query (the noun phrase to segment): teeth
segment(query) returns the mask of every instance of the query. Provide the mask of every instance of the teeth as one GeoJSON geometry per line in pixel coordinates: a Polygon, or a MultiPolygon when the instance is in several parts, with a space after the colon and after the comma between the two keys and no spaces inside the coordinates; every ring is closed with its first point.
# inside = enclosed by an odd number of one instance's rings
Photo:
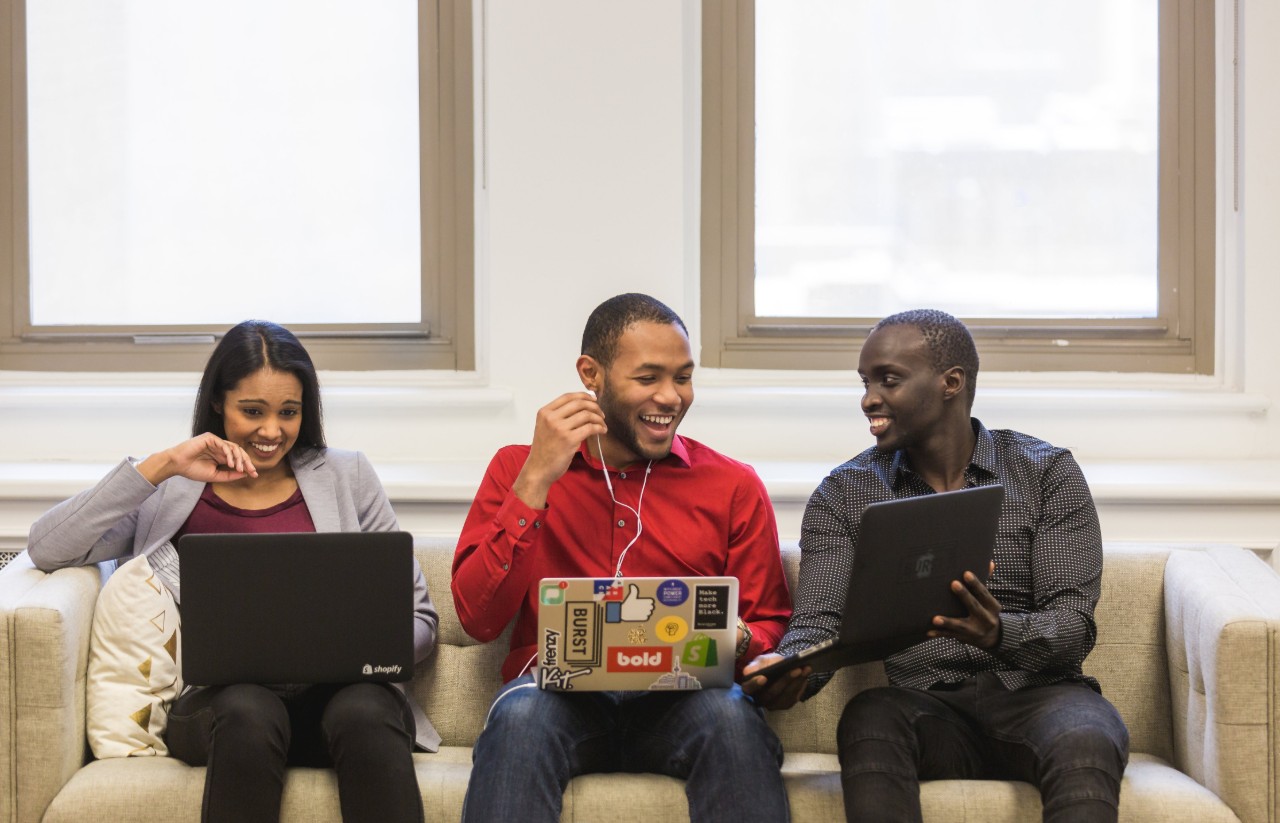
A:
{"type": "Polygon", "coordinates": [[[887,418],[879,417],[869,418],[871,431],[874,433],[881,431],[886,428],[889,422],[887,418]]]}
{"type": "Polygon", "coordinates": [[[659,425],[669,425],[674,419],[674,415],[668,415],[662,416],[656,415],[641,415],[642,420],[659,425]]]}
{"type": "Polygon", "coordinates": [[[264,445],[266,444],[251,443],[254,449],[265,454],[269,454],[272,453],[279,448],[279,444],[264,445]]]}

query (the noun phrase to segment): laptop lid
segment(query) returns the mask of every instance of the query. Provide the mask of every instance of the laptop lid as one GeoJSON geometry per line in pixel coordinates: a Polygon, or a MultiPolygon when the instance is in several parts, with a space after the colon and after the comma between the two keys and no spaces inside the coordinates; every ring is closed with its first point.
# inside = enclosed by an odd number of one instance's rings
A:
{"type": "Polygon", "coordinates": [[[243,683],[298,684],[409,680],[413,672],[414,584],[412,538],[407,532],[334,533],[208,534],[185,535],[179,540],[182,667],[184,682],[196,685],[243,683]]]}
{"type": "Polygon", "coordinates": [[[852,664],[878,660],[925,640],[935,614],[962,618],[968,612],[949,586],[969,570],[985,583],[988,577],[1005,489],[999,484],[875,503],[866,507],[861,515],[857,545],[846,592],[839,636],[831,641],[796,653],[755,673],[773,677],[799,665],[811,665],[815,671],[828,671],[852,664]]]}
{"type": "Polygon", "coordinates": [[[538,651],[538,681],[540,688],[567,691],[631,690],[690,690],[732,686],[737,638],[738,580],[732,577],[693,577],[659,578],[629,577],[625,578],[544,578],[539,584],[538,651]]]}

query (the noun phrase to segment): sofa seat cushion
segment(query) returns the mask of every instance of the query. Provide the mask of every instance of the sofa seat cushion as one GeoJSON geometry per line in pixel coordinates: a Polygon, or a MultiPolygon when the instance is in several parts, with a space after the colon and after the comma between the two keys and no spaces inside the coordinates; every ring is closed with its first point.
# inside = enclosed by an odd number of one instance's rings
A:
{"type": "MultiPolygon", "coordinates": [[[[73,776],[48,809],[44,823],[81,823],[86,819],[129,820],[139,823],[199,823],[205,769],[188,766],[173,758],[94,760],[73,776]]],[[[678,823],[689,820],[683,781],[653,774],[593,774],[573,779],[565,795],[564,820],[635,819],[635,815],[678,823]]],[[[1240,823],[1237,817],[1212,793],[1156,756],[1133,754],[1122,785],[1120,821],[1154,820],[1193,823],[1240,823]]],[[[922,783],[921,798],[925,821],[937,823],[983,820],[992,823],[1011,823],[1040,819],[1040,796],[1029,784],[1016,782],[941,780],[922,783]]],[[[842,820],[843,816],[838,760],[833,754],[789,753],[782,769],[794,820],[842,820]]],[[[414,755],[427,823],[460,820],[471,763],[470,748],[444,746],[438,753],[414,755]]],[[[280,819],[288,823],[341,823],[336,780],[331,769],[292,768],[288,774],[280,819]]]]}
{"type": "MultiPolygon", "coordinates": [[[[192,767],[175,758],[130,758],[92,761],[75,773],[54,799],[43,819],[46,823],[83,823],[87,820],[128,820],[132,823],[199,823],[205,776],[204,767],[192,767]]],[[[442,746],[440,752],[414,754],[414,762],[428,823],[456,823],[460,818],[471,765],[471,748],[442,746]]],[[[336,778],[331,769],[291,768],[287,775],[281,814],[282,823],[342,823],[336,778]]]]}
{"type": "MultiPolygon", "coordinates": [[[[1121,787],[1120,821],[1185,821],[1189,823],[1239,823],[1238,817],[1214,794],[1158,757],[1139,753],[1131,756],[1121,787]]],[[[924,819],[930,823],[959,823],[981,819],[985,823],[1017,823],[1042,817],[1039,792],[1026,782],[938,780],[921,783],[921,802],[924,819]]],[[[794,820],[842,820],[843,816],[838,758],[834,755],[809,753],[788,753],[782,769],[794,820]]]]}

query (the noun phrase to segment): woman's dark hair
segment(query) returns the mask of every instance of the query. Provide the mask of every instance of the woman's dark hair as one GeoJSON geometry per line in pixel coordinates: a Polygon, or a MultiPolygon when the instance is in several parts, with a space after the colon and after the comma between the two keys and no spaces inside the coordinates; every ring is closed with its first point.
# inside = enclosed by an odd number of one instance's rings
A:
{"type": "Polygon", "coordinates": [[[293,374],[303,386],[302,419],[296,446],[325,448],[318,377],[310,356],[295,335],[280,325],[268,321],[247,320],[231,328],[218,343],[207,362],[196,397],[192,430],[193,437],[210,431],[220,437],[226,437],[223,417],[213,408],[244,378],[264,368],[293,374]]]}

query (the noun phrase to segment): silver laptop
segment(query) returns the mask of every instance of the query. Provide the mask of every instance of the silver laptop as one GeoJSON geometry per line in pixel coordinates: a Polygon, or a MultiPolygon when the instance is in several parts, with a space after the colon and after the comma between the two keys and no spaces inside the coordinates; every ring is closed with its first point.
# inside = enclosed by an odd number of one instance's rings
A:
{"type": "Polygon", "coordinates": [[[689,690],[730,686],[733,682],[737,638],[738,580],[732,577],[692,577],[662,578],[629,577],[623,578],[544,578],[539,585],[538,654],[538,684],[542,689],[570,691],[631,690],[689,690]]]}
{"type": "Polygon", "coordinates": [[[185,535],[179,540],[182,671],[184,682],[195,685],[243,683],[298,684],[409,680],[413,670],[414,574],[411,536],[406,532],[336,533],[210,534],[185,535]]]}

